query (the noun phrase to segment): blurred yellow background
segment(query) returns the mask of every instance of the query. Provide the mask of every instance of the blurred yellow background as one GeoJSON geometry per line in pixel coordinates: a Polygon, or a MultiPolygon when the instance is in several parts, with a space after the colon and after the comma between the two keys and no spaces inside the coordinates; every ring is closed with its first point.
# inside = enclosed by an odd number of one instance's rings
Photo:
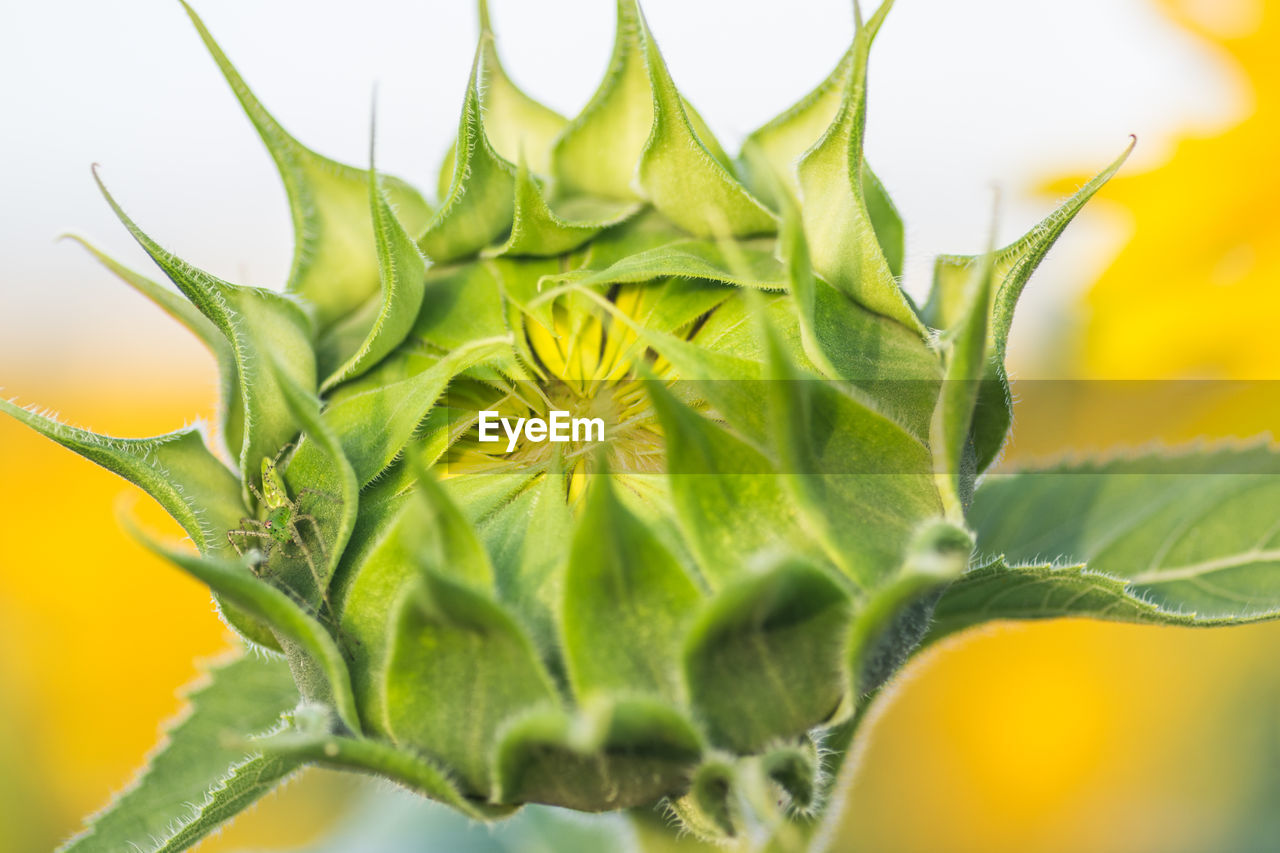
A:
{"type": "MultiPolygon", "coordinates": [[[[1261,851],[1280,847],[1261,822],[1279,803],[1280,623],[1215,632],[1069,622],[991,627],[934,650],[912,666],[879,710],[845,818],[844,836],[873,851],[1261,851]]],[[[203,588],[150,556],[121,532],[111,511],[121,481],[3,419],[0,435],[0,850],[47,850],[127,780],[154,743],[159,724],[181,708],[173,689],[195,677],[194,659],[215,654],[229,643],[203,588]]],[[[1280,172],[1273,167],[1280,140],[1280,3],[1257,4],[1257,16],[1218,26],[1202,1],[1166,0],[1161,8],[1249,75],[1253,108],[1248,118],[1223,133],[1184,140],[1164,166],[1119,178],[1099,199],[1130,214],[1135,234],[1081,304],[1083,334],[1054,357],[1022,347],[1028,361],[1057,375],[1102,378],[1280,378],[1280,206],[1280,172]]],[[[72,422],[118,435],[149,435],[177,428],[197,414],[212,415],[213,370],[196,344],[167,338],[162,365],[144,348],[66,353],[63,365],[41,367],[6,358],[4,391],[58,410],[72,422]]],[[[285,849],[321,835],[358,789],[350,779],[315,773],[270,799],[204,850],[285,849]]],[[[1256,411],[1223,411],[1218,422],[1186,425],[1187,434],[1239,432],[1241,415],[1266,426],[1256,411]]],[[[147,521],[176,533],[152,506],[147,521]]],[[[1038,448],[1014,447],[1011,461],[1038,448]]]]}

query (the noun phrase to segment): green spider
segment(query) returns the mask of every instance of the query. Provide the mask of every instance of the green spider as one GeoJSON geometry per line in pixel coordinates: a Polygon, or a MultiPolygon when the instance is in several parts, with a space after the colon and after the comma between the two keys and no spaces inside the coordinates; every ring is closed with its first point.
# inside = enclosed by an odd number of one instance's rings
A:
{"type": "Polygon", "coordinates": [[[313,515],[301,511],[299,504],[303,496],[310,495],[336,500],[334,495],[314,489],[300,489],[292,500],[277,464],[289,448],[288,444],[272,459],[262,458],[262,492],[249,481],[248,486],[266,513],[265,519],[246,517],[241,519],[241,528],[227,531],[228,540],[237,553],[245,555],[247,545],[256,540],[261,545],[257,549],[262,556],[254,567],[267,561],[276,547],[285,548],[291,544],[296,546],[306,560],[316,586],[325,596],[324,586],[314,558],[312,547],[307,544],[300,527],[304,522],[310,525],[321,559],[325,558],[326,554],[319,523],[313,515]]]}

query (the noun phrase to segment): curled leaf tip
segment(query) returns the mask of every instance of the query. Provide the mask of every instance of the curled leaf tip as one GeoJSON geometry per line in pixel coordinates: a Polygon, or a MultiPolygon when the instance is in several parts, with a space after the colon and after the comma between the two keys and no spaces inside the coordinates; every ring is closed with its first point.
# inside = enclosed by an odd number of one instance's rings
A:
{"type": "Polygon", "coordinates": [[[883,1],[872,16],[866,22],[861,28],[865,30],[870,38],[874,38],[878,32],[888,14],[892,10],[895,0],[883,0],[883,1]]]}

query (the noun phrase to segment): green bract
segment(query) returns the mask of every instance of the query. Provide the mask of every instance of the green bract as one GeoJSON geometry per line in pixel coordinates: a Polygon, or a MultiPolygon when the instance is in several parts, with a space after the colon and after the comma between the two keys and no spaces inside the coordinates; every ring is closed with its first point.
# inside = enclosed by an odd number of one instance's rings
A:
{"type": "Polygon", "coordinates": [[[487,14],[434,207],[402,181],[328,160],[290,137],[258,102],[199,20],[191,18],[281,170],[293,214],[297,248],[284,294],[221,281],[170,254],[106,198],[181,295],[98,257],[197,334],[217,358],[223,381],[217,448],[194,429],[147,439],[107,439],[3,402],[6,413],[145,489],[185,528],[199,554],[152,546],[211,588],[227,621],[249,642],[281,654],[244,656],[215,668],[148,771],[65,850],[182,850],[305,763],[374,773],[482,820],[537,802],[587,811],[664,807],[690,831],[713,838],[770,836],[784,850],[811,844],[861,711],[918,644],[987,619],[1085,615],[1158,623],[1223,623],[1274,616],[1280,606],[1280,530],[1274,522],[1277,458],[1267,448],[1176,463],[1177,477],[1155,459],[978,482],[1003,445],[1012,419],[1003,359],[1012,313],[1029,275],[1079,209],[1120,166],[1123,156],[1020,241],[979,257],[942,257],[929,303],[919,310],[900,288],[904,224],[863,155],[868,51],[891,3],[857,25],[854,43],[827,80],[729,156],[676,88],[635,0],[619,0],[616,45],[603,83],[579,116],[568,121],[522,94],[500,66],[487,14]],[[478,426],[481,411],[532,419],[558,410],[602,420],[605,441],[487,443],[478,426]]]}

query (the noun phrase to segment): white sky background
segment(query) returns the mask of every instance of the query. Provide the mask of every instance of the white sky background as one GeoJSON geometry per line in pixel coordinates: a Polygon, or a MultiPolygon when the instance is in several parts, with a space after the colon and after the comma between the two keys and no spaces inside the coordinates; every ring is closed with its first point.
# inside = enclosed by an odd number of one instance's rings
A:
{"type": "MultiPolygon", "coordinates": [[[[93,184],[88,165],[99,161],[106,184],[145,231],[187,260],[234,282],[279,287],[293,251],[285,197],[271,161],[175,0],[8,2],[0,14],[0,383],[29,399],[36,390],[11,384],[35,363],[106,379],[121,365],[163,368],[196,352],[178,327],[57,234],[74,229],[149,276],[160,275],[112,216],[93,184]]],[[[908,224],[908,289],[919,297],[927,288],[933,254],[982,250],[994,184],[1005,192],[999,237],[1011,240],[1048,211],[1053,203],[1030,192],[1046,176],[1100,169],[1137,133],[1141,143],[1130,170],[1159,164],[1180,134],[1221,128],[1249,110],[1247,89],[1224,59],[1159,15],[1152,0],[899,0],[874,48],[870,84],[868,156],[894,196],[908,224]]],[[[268,108],[304,143],[345,163],[366,164],[371,90],[378,83],[378,166],[429,191],[455,128],[476,35],[473,7],[467,0],[194,0],[209,27],[268,108]]],[[[677,84],[730,149],[825,76],[845,49],[853,30],[848,0],[645,0],[644,8],[677,84]]],[[[575,114],[598,85],[612,43],[613,3],[604,0],[491,0],[500,50],[510,73],[526,91],[567,115],[575,114]]],[[[1125,219],[1099,209],[1074,225],[1029,289],[1014,340],[1015,353],[1033,351],[1127,235],[1125,219]]],[[[1203,0],[1205,9],[1235,8],[1231,0],[1203,0]]]]}

